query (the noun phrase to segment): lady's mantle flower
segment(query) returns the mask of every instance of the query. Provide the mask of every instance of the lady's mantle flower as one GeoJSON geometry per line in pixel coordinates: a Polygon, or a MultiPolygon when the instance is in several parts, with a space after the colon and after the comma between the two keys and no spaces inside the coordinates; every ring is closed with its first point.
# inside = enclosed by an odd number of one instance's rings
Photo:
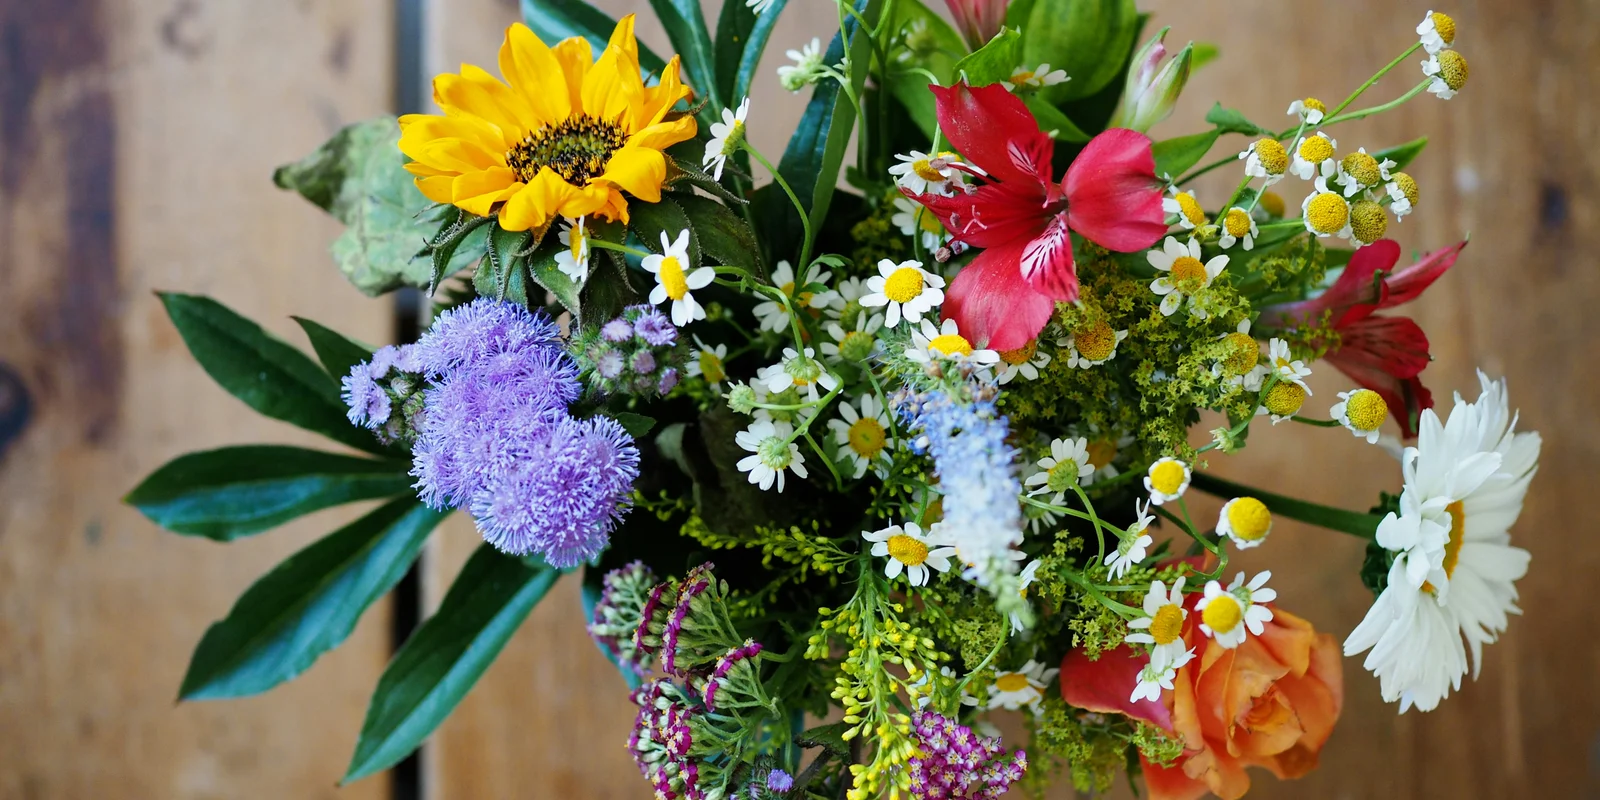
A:
{"type": "Polygon", "coordinates": [[[688,253],[689,231],[684,229],[674,240],[669,241],[666,232],[661,233],[662,253],[647,255],[642,261],[642,268],[656,275],[657,284],[649,296],[649,302],[655,306],[671,299],[671,317],[674,324],[681,327],[706,316],[705,310],[692,296],[691,291],[703,288],[714,280],[715,272],[713,268],[704,266],[689,271],[690,258],[688,253]]]}
{"type": "Polygon", "coordinates": [[[1273,612],[1261,604],[1276,600],[1276,591],[1264,586],[1272,573],[1263,570],[1246,585],[1243,572],[1239,573],[1225,591],[1218,581],[1207,581],[1203,598],[1196,603],[1195,609],[1201,616],[1200,630],[1224,648],[1234,649],[1244,642],[1247,632],[1260,636],[1264,623],[1273,619],[1273,612]]]}
{"type": "Polygon", "coordinates": [[[1041,458],[1036,464],[1042,471],[1035,473],[1026,480],[1026,485],[1041,487],[1030,493],[1035,495],[1054,492],[1051,502],[1058,505],[1062,503],[1066,492],[1071,490],[1096,470],[1089,462],[1087,438],[1066,439],[1055,439],[1051,442],[1050,455],[1041,458]]]}
{"type": "Polygon", "coordinates": [[[1370,443],[1377,443],[1382,425],[1389,413],[1388,405],[1380,394],[1370,389],[1357,389],[1351,391],[1338,393],[1339,401],[1330,410],[1330,416],[1339,422],[1358,438],[1364,438],[1370,443]]]}
{"type": "Polygon", "coordinates": [[[1146,531],[1155,518],[1148,514],[1150,503],[1146,500],[1141,507],[1136,503],[1137,518],[1120,539],[1116,551],[1106,554],[1103,564],[1108,567],[1108,576],[1114,580],[1119,578],[1135,565],[1141,562],[1146,558],[1149,546],[1153,543],[1153,539],[1146,531]]]}
{"type": "Polygon", "coordinates": [[[788,440],[794,430],[789,423],[764,420],[756,420],[749,428],[736,434],[736,443],[743,449],[754,454],[741,459],[736,465],[740,472],[749,472],[749,483],[757,484],[764,490],[771,489],[775,480],[778,492],[784,491],[785,471],[791,471],[799,478],[807,477],[804,460],[798,445],[788,440]]]}
{"type": "Polygon", "coordinates": [[[1427,53],[1433,56],[1453,44],[1456,34],[1456,23],[1450,16],[1429,10],[1416,29],[1420,41],[1427,53]]]}
{"type": "Polygon", "coordinates": [[[903,525],[896,525],[873,532],[863,532],[863,539],[874,543],[870,553],[877,557],[888,556],[889,560],[885,567],[885,576],[893,581],[904,571],[910,584],[915,587],[927,585],[931,570],[942,573],[949,570],[951,556],[955,554],[955,548],[933,539],[926,535],[917,523],[908,522],[903,525]]]}
{"type": "Polygon", "coordinates": [[[985,707],[989,709],[1002,708],[1008,710],[1016,710],[1026,707],[1038,714],[1045,690],[1058,673],[1058,668],[1045,669],[1043,664],[1030,659],[1020,669],[1013,671],[997,671],[993,682],[989,687],[989,697],[985,707]]]}
{"type": "Polygon", "coordinates": [[[1130,622],[1128,628],[1134,632],[1125,637],[1126,643],[1151,645],[1151,666],[1158,672],[1168,667],[1175,668],[1187,660],[1188,647],[1182,636],[1188,613],[1184,606],[1183,589],[1187,576],[1179,576],[1169,592],[1161,580],[1152,581],[1142,603],[1143,616],[1130,622]]]}
{"type": "Polygon", "coordinates": [[[867,280],[868,293],[860,298],[861,306],[869,308],[886,307],[885,327],[895,328],[902,318],[913,323],[920,321],[923,315],[944,301],[944,279],[938,275],[925,271],[919,261],[907,261],[898,263],[885,259],[878,263],[879,274],[867,280]]]}
{"type": "Polygon", "coordinates": [[[828,420],[828,427],[834,432],[839,451],[855,468],[853,477],[860,479],[871,466],[881,476],[885,475],[892,456],[889,435],[890,426],[885,408],[875,395],[867,394],[860,397],[860,413],[849,401],[841,402],[838,407],[841,419],[828,420]]]}
{"type": "Polygon", "coordinates": [[[710,129],[711,139],[707,142],[702,162],[702,167],[708,167],[713,180],[719,180],[727,159],[735,153],[744,141],[746,120],[749,108],[749,98],[745,97],[741,102],[736,111],[724,108],[721,114],[721,121],[712,124],[710,129]]]}
{"type": "MultiPolygon", "coordinates": [[[[896,185],[914,194],[934,194],[944,196],[952,196],[962,188],[964,172],[955,165],[961,165],[968,170],[974,168],[963,164],[959,156],[953,152],[945,151],[935,154],[912,151],[908,154],[895,154],[897,163],[889,167],[889,173],[895,177],[896,185]]],[[[939,229],[942,234],[944,229],[941,223],[939,229]]],[[[935,215],[934,221],[937,225],[939,221],[935,215]]]]}
{"type": "Polygon", "coordinates": [[[906,358],[921,364],[928,365],[942,359],[950,359],[975,365],[980,368],[992,367],[1000,361],[1000,355],[992,350],[974,348],[971,342],[960,334],[955,319],[946,319],[937,328],[931,320],[923,319],[919,327],[912,328],[912,344],[905,352],[906,358]]]}
{"type": "Polygon", "coordinates": [[[1158,506],[1182,496],[1190,484],[1191,472],[1189,465],[1173,457],[1163,457],[1152,464],[1144,480],[1144,484],[1151,497],[1151,502],[1158,506]]]}
{"type": "Polygon", "coordinates": [[[1230,256],[1218,255],[1203,264],[1200,259],[1201,251],[1198,239],[1190,239],[1186,244],[1173,237],[1168,237],[1162,248],[1148,251],[1146,257],[1151,266],[1164,274],[1150,284],[1151,290],[1163,299],[1160,304],[1161,314],[1169,316],[1175,313],[1188,301],[1190,315],[1202,319],[1210,315],[1196,299],[1226,267],[1230,256]]]}
{"type": "Polygon", "coordinates": [[[799,50],[788,50],[785,55],[795,63],[778,67],[777,74],[781,85],[790,92],[795,92],[812,83],[824,74],[823,68],[824,56],[820,39],[814,38],[799,50]]]}
{"type": "Polygon", "coordinates": [[[1423,74],[1433,78],[1427,90],[1444,100],[1451,99],[1466,83],[1469,71],[1466,59],[1455,50],[1442,50],[1422,63],[1423,74]]]}
{"type": "Polygon", "coordinates": [[[1272,527],[1272,514],[1264,503],[1254,497],[1239,497],[1230,500],[1222,506],[1216,528],[1217,532],[1230,538],[1238,549],[1248,549],[1258,546],[1264,542],[1272,527]]]}
{"type": "Polygon", "coordinates": [[[1082,323],[1071,331],[1069,335],[1058,340],[1058,346],[1068,351],[1067,365],[1072,368],[1085,369],[1106,363],[1115,357],[1117,347],[1129,334],[1128,330],[1115,331],[1106,320],[1101,319],[1082,323]]]}

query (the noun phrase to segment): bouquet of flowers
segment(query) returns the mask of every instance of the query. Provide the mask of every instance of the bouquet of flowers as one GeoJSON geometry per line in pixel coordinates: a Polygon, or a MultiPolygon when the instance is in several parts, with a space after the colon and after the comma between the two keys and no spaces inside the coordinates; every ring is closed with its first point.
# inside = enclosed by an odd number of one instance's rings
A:
{"type": "Polygon", "coordinates": [[[1268,545],[1275,518],[1297,519],[1366,540],[1366,562],[1348,566],[1377,599],[1344,642],[1400,710],[1436,708],[1507,625],[1529,557],[1508,538],[1540,456],[1538,434],[1517,431],[1504,383],[1483,376],[1481,394],[1440,414],[1421,379],[1430,343],[1412,319],[1378,312],[1414,300],[1458,260],[1464,241],[1406,263],[1386,229],[1422,207],[1418,183],[1404,171],[1427,142],[1340,147],[1333,130],[1428,93],[1447,101],[1468,77],[1451,17],[1430,11],[1415,31],[1393,31],[1398,56],[1337,104],[1299,98],[1275,130],[1219,103],[1186,136],[1148,137],[1214,49],[1191,44],[1171,53],[1130,0],[948,0],[955,26],[917,0],[837,0],[837,30],[795,52],[779,71],[785,89],[809,93],[802,120],[776,164],[749,141],[751,79],[785,0],[726,0],[713,31],[696,0],[653,1],[677,54],[666,60],[635,40],[633,17],[614,21],[578,0],[525,0],[490,72],[470,64],[434,80],[435,113],[359,122],[274,178],[349,225],[332,249],[341,271],[369,295],[418,286],[432,302],[432,321],[417,342],[374,349],[302,318],[314,359],[204,296],[161,295],[193,356],[222,386],[261,413],[325,435],[363,455],[264,445],[186,454],[153,473],[127,500],[169,530],[227,542],[336,503],[386,501],[268,572],[202,637],[182,686],[184,699],[248,696],[292,678],[347,636],[363,610],[395,585],[446,513],[468,513],[485,542],[379,680],[346,780],[391,766],[438,726],[560,574],[583,581],[591,634],[640,707],[628,747],[657,798],[990,798],[1064,777],[1081,791],[1103,790],[1126,768],[1157,798],[1244,795],[1252,765],[1289,779],[1313,769],[1342,707],[1341,644],[1280,606],[1271,574],[1229,571],[1231,552],[1268,545]],[[1331,508],[1223,481],[1206,467],[1288,420],[1392,449],[1401,488],[1365,511],[1331,508]],[[1348,376],[1350,390],[1314,400],[1305,378],[1324,364],[1348,376]],[[1023,710],[1027,741],[1002,744],[987,714],[1023,710]],[[1219,169],[1234,174],[1233,191],[1202,199],[1193,180],[1219,169]],[[1227,499],[1214,521],[1190,515],[1191,490],[1227,499]],[[1407,88],[1391,101],[1363,101],[1391,73],[1407,88]]]}

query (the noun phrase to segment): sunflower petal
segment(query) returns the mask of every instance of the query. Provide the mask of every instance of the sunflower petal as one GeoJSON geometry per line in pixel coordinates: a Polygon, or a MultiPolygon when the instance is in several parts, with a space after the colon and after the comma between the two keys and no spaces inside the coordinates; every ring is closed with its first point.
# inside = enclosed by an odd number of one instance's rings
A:
{"type": "Polygon", "coordinates": [[[509,143],[518,140],[526,133],[526,123],[533,115],[526,103],[507,87],[482,69],[469,64],[463,64],[459,75],[448,73],[437,76],[434,81],[435,100],[449,115],[475,117],[497,128],[502,138],[509,143]]]}
{"type": "Polygon", "coordinates": [[[570,109],[575,113],[583,110],[582,99],[582,87],[587,74],[594,61],[591,47],[587,39],[580,37],[572,37],[557,44],[552,52],[564,76],[570,109]]]}
{"type": "Polygon", "coordinates": [[[565,80],[561,65],[554,54],[529,28],[519,22],[508,27],[499,55],[500,70],[513,90],[526,101],[528,106],[541,123],[548,125],[558,123],[572,114],[571,97],[565,90],[565,80]]]}
{"type": "Polygon", "coordinates": [[[613,154],[599,180],[607,181],[647,202],[655,203],[660,201],[660,190],[666,174],[665,159],[661,151],[640,147],[626,146],[613,154]]]}
{"type": "Polygon", "coordinates": [[[685,116],[672,121],[653,124],[632,135],[627,142],[627,146],[662,150],[672,145],[693,138],[697,132],[697,123],[693,117],[685,116]]]}
{"type": "Polygon", "coordinates": [[[582,107],[587,114],[601,120],[626,124],[629,112],[642,104],[644,90],[637,59],[637,48],[633,34],[633,15],[628,15],[619,22],[606,49],[585,77],[582,86],[582,107]]]}
{"type": "Polygon", "coordinates": [[[493,204],[512,196],[517,188],[516,174],[509,168],[497,167],[491,169],[465,174],[455,178],[451,189],[452,195],[450,202],[469,213],[479,216],[488,216],[493,204]]]}

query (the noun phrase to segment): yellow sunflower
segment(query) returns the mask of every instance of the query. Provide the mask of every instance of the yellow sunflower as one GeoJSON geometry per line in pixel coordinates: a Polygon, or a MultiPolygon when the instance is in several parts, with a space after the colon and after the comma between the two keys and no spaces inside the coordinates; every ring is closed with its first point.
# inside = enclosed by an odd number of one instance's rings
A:
{"type": "Polygon", "coordinates": [[[633,15],[619,21],[604,52],[594,61],[588,41],[571,37],[550,48],[520,22],[509,27],[498,57],[504,83],[477,66],[463,65],[460,74],[441,74],[434,80],[434,97],[444,116],[416,114],[401,117],[400,149],[413,160],[407,166],[422,193],[435,202],[452,204],[474,215],[488,216],[498,203],[501,227],[515,231],[542,228],[558,215],[574,218],[597,214],[609,220],[629,219],[623,191],[644,202],[658,202],[666,171],[664,148],[695,136],[697,128],[692,116],[666,119],[674,104],[693,93],[683,84],[677,56],[665,66],[657,86],[647,87],[641,77],[633,15]]]}

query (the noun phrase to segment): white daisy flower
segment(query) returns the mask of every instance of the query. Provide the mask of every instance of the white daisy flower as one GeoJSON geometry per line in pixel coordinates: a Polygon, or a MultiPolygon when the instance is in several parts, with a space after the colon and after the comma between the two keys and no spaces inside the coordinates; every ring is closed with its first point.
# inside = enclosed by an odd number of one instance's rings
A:
{"type": "Polygon", "coordinates": [[[1218,581],[1207,581],[1203,598],[1197,602],[1195,609],[1201,616],[1200,631],[1216,640],[1218,644],[1227,649],[1234,649],[1245,640],[1247,632],[1259,636],[1265,623],[1273,618],[1273,612],[1262,604],[1276,600],[1276,591],[1264,586],[1272,574],[1268,571],[1261,572],[1246,585],[1244,579],[1245,573],[1241,571],[1225,591],[1218,581]]]}
{"type": "MultiPolygon", "coordinates": [[[[755,402],[779,405],[798,405],[802,399],[799,392],[791,386],[780,392],[770,392],[767,385],[763,380],[768,368],[762,368],[757,370],[757,377],[748,384],[755,393],[755,402]]],[[[793,424],[815,416],[821,411],[821,405],[811,405],[798,408],[777,410],[762,408],[755,408],[752,415],[755,419],[793,424]]]]}
{"type": "Polygon", "coordinates": [[[1032,70],[1020,69],[1009,77],[1000,82],[1009,90],[1014,92],[1021,88],[1037,88],[1059,84],[1070,80],[1065,71],[1058,69],[1052,69],[1050,63],[1042,63],[1032,70]]]}
{"type": "Polygon", "coordinates": [[[1092,430],[1087,449],[1090,464],[1095,470],[1081,479],[1082,485],[1089,486],[1097,481],[1108,480],[1120,474],[1120,470],[1114,462],[1121,451],[1134,443],[1134,437],[1126,434],[1120,436],[1106,435],[1095,436],[1092,430]]]}
{"type": "Polygon", "coordinates": [[[1265,185],[1269,186],[1281,180],[1287,172],[1290,163],[1287,151],[1276,138],[1262,137],[1238,154],[1238,158],[1246,161],[1245,172],[1246,176],[1265,179],[1265,185]]]}
{"type": "Polygon", "coordinates": [[[1339,401],[1330,410],[1330,416],[1336,420],[1358,438],[1364,438],[1370,443],[1376,443],[1380,436],[1380,430],[1389,413],[1386,401],[1376,391],[1363,388],[1337,394],[1339,401]]]}
{"type": "Polygon", "coordinates": [[[1426,52],[1433,56],[1453,43],[1456,32],[1456,23],[1449,15],[1434,12],[1430,9],[1416,29],[1419,40],[1426,52]]]}
{"type": "Polygon", "coordinates": [[[1085,369],[1103,364],[1115,358],[1117,346],[1129,335],[1129,330],[1114,331],[1108,323],[1103,320],[1098,320],[1093,323],[1079,327],[1067,335],[1056,340],[1058,347],[1068,351],[1067,365],[1072,368],[1085,369]]]}
{"type": "Polygon", "coordinates": [[[1130,697],[1130,702],[1137,702],[1144,700],[1159,701],[1162,690],[1173,690],[1177,669],[1192,660],[1192,651],[1186,651],[1180,660],[1171,666],[1159,667],[1153,661],[1139,671],[1135,687],[1130,697]]]}
{"type": "Polygon", "coordinates": [[[860,479],[870,467],[874,467],[877,474],[881,477],[887,474],[887,465],[891,458],[890,422],[884,405],[875,395],[867,394],[859,399],[859,414],[856,406],[847,401],[840,402],[838,406],[840,418],[827,421],[828,427],[834,432],[839,451],[854,468],[854,478],[860,479]]]}
{"type": "MultiPolygon", "coordinates": [[[[1036,558],[1023,568],[1019,575],[1019,594],[1026,601],[1029,586],[1036,580],[1038,570],[1042,562],[1036,558]]],[[[1013,612],[1009,615],[1013,633],[1020,633],[1026,628],[1019,612],[1013,612]]]]}
{"type": "Polygon", "coordinates": [[[1422,63],[1423,74],[1432,78],[1428,91],[1443,100],[1450,100],[1463,87],[1468,77],[1468,67],[1465,59],[1457,50],[1441,50],[1422,63]]]}
{"type": "Polygon", "coordinates": [[[1038,348],[1038,340],[1034,339],[1022,348],[999,352],[1000,364],[996,377],[998,385],[1005,385],[1020,377],[1026,380],[1036,380],[1041,372],[1052,360],[1050,354],[1038,348]]]}
{"type": "Polygon", "coordinates": [[[826,316],[849,328],[856,327],[865,314],[860,302],[861,298],[870,293],[865,280],[857,277],[846,277],[839,280],[836,286],[829,294],[829,304],[824,312],[826,316]]]}
{"type": "Polygon", "coordinates": [[[952,197],[964,181],[964,173],[952,165],[963,163],[954,152],[945,151],[935,154],[912,151],[907,154],[895,154],[897,163],[889,167],[889,173],[894,176],[898,186],[915,194],[933,194],[952,197]]]}
{"type": "Polygon", "coordinates": [[[746,6],[752,10],[755,15],[759,16],[772,7],[776,0],[745,0],[746,6]]]}
{"type": "Polygon", "coordinates": [[[974,348],[970,341],[960,335],[956,321],[952,319],[945,320],[937,327],[931,319],[923,319],[918,327],[912,328],[912,345],[903,354],[910,360],[926,365],[940,359],[952,359],[973,364],[980,368],[991,367],[1000,362],[999,354],[992,350],[974,348]]]}
{"type": "Polygon", "coordinates": [[[1141,508],[1136,500],[1137,519],[1120,539],[1116,550],[1106,555],[1103,564],[1108,567],[1108,574],[1111,579],[1116,580],[1147,557],[1149,546],[1153,543],[1153,539],[1146,531],[1155,517],[1147,513],[1151,504],[1146,500],[1141,508]]]}
{"type": "MultiPolygon", "coordinates": [[[[831,304],[833,292],[827,290],[816,292],[803,290],[796,292],[800,287],[816,284],[825,285],[832,277],[832,273],[824,269],[797,282],[795,274],[788,261],[780,260],[771,274],[771,283],[791,299],[791,304],[796,311],[808,310],[813,318],[820,317],[822,309],[831,304]]],[[[757,319],[759,329],[774,332],[781,332],[790,327],[789,317],[782,303],[769,299],[758,303],[752,310],[757,319]]]]}
{"type": "Polygon", "coordinates": [[[873,354],[879,344],[875,334],[882,328],[883,316],[879,314],[874,314],[865,318],[864,323],[860,329],[846,329],[837,322],[830,322],[825,325],[825,330],[833,340],[821,343],[821,353],[836,362],[858,364],[873,354]]]}
{"type": "Polygon", "coordinates": [[[819,400],[818,388],[831,393],[838,385],[838,379],[826,370],[816,358],[814,349],[808,347],[800,354],[792,347],[783,349],[782,361],[778,364],[763,368],[758,374],[756,380],[770,392],[775,393],[791,388],[796,388],[807,401],[819,400]]]}
{"type": "Polygon", "coordinates": [[[1223,217],[1220,225],[1221,233],[1217,244],[1224,249],[1232,247],[1236,242],[1241,242],[1245,251],[1252,251],[1255,238],[1260,232],[1253,216],[1243,208],[1235,206],[1229,209],[1223,217]]]}
{"type": "Polygon", "coordinates": [[[1127,623],[1132,632],[1123,640],[1132,644],[1151,645],[1151,663],[1159,669],[1171,665],[1181,665],[1188,647],[1182,637],[1184,625],[1188,612],[1184,607],[1183,589],[1187,576],[1181,576],[1176,579],[1169,592],[1162,581],[1153,580],[1142,602],[1143,616],[1127,623]]]}
{"type": "Polygon", "coordinates": [[[1202,319],[1210,315],[1196,300],[1196,296],[1211,283],[1227,266],[1229,258],[1226,254],[1213,257],[1209,262],[1202,263],[1200,242],[1193,238],[1186,244],[1173,237],[1167,237],[1162,248],[1148,251],[1146,257],[1151,266],[1164,274],[1150,284],[1152,291],[1163,298],[1159,308],[1163,315],[1170,316],[1175,313],[1188,301],[1190,315],[1202,319]]]}
{"type": "Polygon", "coordinates": [[[777,74],[781,85],[790,92],[795,92],[812,83],[823,74],[824,53],[820,40],[815,37],[799,50],[788,50],[785,55],[796,63],[777,67],[777,74]]]}
{"type": "Polygon", "coordinates": [[[1059,505],[1064,501],[1065,493],[1096,470],[1090,463],[1086,438],[1055,439],[1051,442],[1049,455],[1035,462],[1040,470],[1026,479],[1025,485],[1039,487],[1029,495],[1040,495],[1053,492],[1052,503],[1059,505]]]}
{"type": "Polygon", "coordinates": [[[1228,536],[1238,549],[1249,549],[1263,544],[1272,527],[1272,515],[1265,504],[1253,497],[1236,497],[1225,503],[1220,511],[1216,531],[1220,534],[1228,536]]]}
{"type": "MultiPolygon", "coordinates": [[[[745,97],[741,102],[736,111],[724,108],[721,115],[721,121],[713,123],[710,128],[711,138],[707,143],[701,165],[708,168],[713,180],[720,180],[722,171],[727,159],[737,151],[745,136],[745,125],[749,107],[749,98],[745,97]]],[[[769,4],[773,0],[759,0],[769,4]]]]}
{"type": "Polygon", "coordinates": [[[886,307],[885,325],[889,328],[897,327],[902,319],[914,323],[920,321],[923,315],[943,302],[945,281],[941,276],[925,271],[918,261],[906,261],[899,264],[884,258],[878,265],[879,275],[870,277],[867,282],[868,293],[859,300],[861,305],[868,308],[886,307]]]}
{"type": "Polygon", "coordinates": [[[1272,338],[1269,342],[1268,359],[1271,370],[1275,371],[1280,381],[1289,381],[1309,390],[1303,379],[1311,375],[1311,371],[1302,360],[1293,358],[1290,346],[1284,339],[1272,338]]]}
{"type": "Polygon", "coordinates": [[[1207,218],[1203,209],[1193,194],[1189,192],[1181,191],[1176,185],[1169,187],[1170,196],[1162,199],[1163,210],[1170,218],[1168,224],[1177,224],[1186,230],[1192,230],[1207,223],[1207,218]]]}
{"type": "Polygon", "coordinates": [[[901,234],[910,237],[920,237],[920,243],[926,251],[935,251],[944,244],[948,234],[943,225],[935,214],[921,205],[902,195],[893,199],[893,206],[896,211],[891,217],[891,223],[897,227],[901,234]]]}
{"type": "Polygon", "coordinates": [[[1391,181],[1383,187],[1390,200],[1389,209],[1399,221],[1412,212],[1418,196],[1419,187],[1411,176],[1402,172],[1395,172],[1391,181]]]}
{"type": "Polygon", "coordinates": [[[694,339],[696,347],[692,357],[685,366],[686,375],[703,377],[713,389],[718,389],[723,381],[727,379],[725,363],[728,349],[726,344],[718,344],[715,348],[705,345],[696,335],[694,339]]]}
{"type": "Polygon", "coordinates": [[[749,428],[736,434],[736,442],[742,449],[754,453],[738,461],[737,467],[740,471],[749,473],[749,482],[760,486],[762,490],[769,490],[775,482],[779,492],[783,492],[785,481],[785,471],[791,471],[799,478],[807,477],[803,456],[797,444],[787,441],[794,429],[787,423],[756,419],[749,428]]]}
{"type": "Polygon", "coordinates": [[[863,532],[863,538],[874,543],[870,551],[873,556],[888,556],[889,560],[885,567],[884,575],[891,580],[897,578],[904,571],[911,586],[923,586],[927,584],[931,570],[943,573],[950,568],[950,556],[956,552],[953,547],[943,546],[943,542],[925,535],[918,523],[907,522],[903,525],[896,525],[872,532],[863,532]]]}
{"type": "Polygon", "coordinates": [[[1042,663],[1030,659],[1023,667],[1014,671],[997,671],[993,682],[989,687],[989,695],[986,708],[990,710],[1001,708],[1008,710],[1017,710],[1026,707],[1038,714],[1045,689],[1060,671],[1054,668],[1046,670],[1042,663]]]}
{"type": "Polygon", "coordinates": [[[1063,512],[1034,505],[1024,504],[1020,509],[1027,524],[1029,532],[1035,534],[1056,529],[1059,521],[1065,516],[1063,512]]]}
{"type": "Polygon", "coordinates": [[[1302,204],[1302,210],[1304,225],[1308,231],[1322,238],[1333,236],[1346,239],[1352,238],[1350,204],[1340,193],[1329,190],[1326,184],[1326,178],[1319,176],[1314,181],[1315,190],[1305,198],[1302,204]]]}
{"type": "Polygon", "coordinates": [[[1294,155],[1289,170],[1303,180],[1312,180],[1315,176],[1332,177],[1335,173],[1337,162],[1335,158],[1336,141],[1320,130],[1299,140],[1294,147],[1294,155]]]}
{"type": "Polygon", "coordinates": [[[1323,119],[1327,110],[1325,104],[1316,98],[1308,97],[1301,100],[1294,100],[1287,109],[1287,114],[1302,120],[1308,125],[1318,125],[1323,119]]]}
{"type": "Polygon", "coordinates": [[[1150,501],[1158,506],[1177,499],[1183,495],[1189,486],[1192,475],[1190,467],[1182,461],[1172,457],[1163,457],[1151,465],[1144,480],[1145,487],[1150,494],[1150,501]]]}
{"type": "Polygon", "coordinates": [[[579,287],[583,284],[588,274],[590,250],[589,239],[586,229],[585,218],[581,217],[574,219],[562,217],[558,239],[565,249],[555,254],[555,260],[558,270],[579,287]]]}
{"type": "Polygon", "coordinates": [[[665,232],[661,233],[662,253],[648,255],[641,261],[643,269],[656,275],[657,283],[649,296],[649,302],[656,306],[669,299],[672,301],[670,315],[674,324],[682,327],[695,320],[706,319],[705,311],[692,296],[691,292],[709,285],[715,278],[714,268],[704,266],[688,271],[687,266],[690,262],[688,253],[689,231],[685,229],[670,243],[665,232]]]}

